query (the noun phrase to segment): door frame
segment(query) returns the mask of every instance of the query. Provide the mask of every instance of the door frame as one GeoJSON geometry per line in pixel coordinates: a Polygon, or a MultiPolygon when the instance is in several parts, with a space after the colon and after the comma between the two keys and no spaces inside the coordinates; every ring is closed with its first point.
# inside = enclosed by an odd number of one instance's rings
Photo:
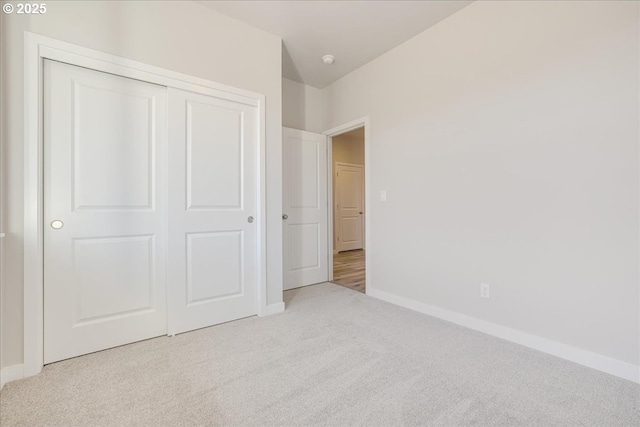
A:
{"type": "MultiPolygon", "coordinates": [[[[366,254],[365,261],[365,272],[366,280],[365,293],[369,294],[370,289],[373,289],[370,268],[371,263],[369,261],[372,248],[370,234],[370,212],[371,203],[370,178],[371,174],[370,157],[370,122],[369,115],[359,118],[327,130],[323,134],[327,136],[328,142],[327,146],[328,152],[327,166],[328,170],[328,188],[332,188],[333,172],[333,155],[332,150],[333,138],[350,131],[363,127],[364,131],[364,196],[365,216],[364,226],[365,232],[363,237],[364,241],[364,249],[366,254]]],[[[333,281],[333,260],[334,242],[333,233],[334,223],[333,218],[334,204],[333,191],[328,191],[328,234],[327,238],[328,242],[328,273],[329,281],[333,281]]]]}
{"type": "Polygon", "coordinates": [[[267,315],[266,282],[266,171],[265,95],[240,89],[76,45],[25,31],[24,38],[24,196],[23,274],[24,298],[24,354],[23,377],[35,375],[43,369],[44,343],[44,297],[44,272],[43,151],[44,147],[43,128],[43,70],[44,58],[161,85],[218,97],[222,91],[226,98],[257,107],[259,125],[257,151],[257,207],[258,225],[256,258],[257,273],[256,314],[267,315]]]}
{"type": "MultiPolygon", "coordinates": [[[[364,198],[365,194],[365,188],[364,175],[361,170],[362,177],[360,185],[360,190],[362,198],[362,209],[364,213],[366,221],[366,206],[364,198]]],[[[344,166],[357,168],[364,169],[364,165],[360,164],[341,162],[335,162],[335,166],[344,166]]],[[[366,242],[364,233],[366,229],[364,225],[364,221],[361,221],[361,226],[362,228],[361,233],[363,245],[363,249],[365,248],[366,242]]],[[[338,211],[337,204],[334,204],[332,212],[333,212],[334,218],[337,217],[338,211]]],[[[334,248],[332,254],[338,253],[336,249],[335,250],[336,243],[334,238],[337,230],[334,230],[333,241],[334,248]]],[[[336,189],[334,186],[333,190],[334,196],[336,193],[336,189]]],[[[331,200],[335,203],[335,199],[331,200]]],[[[337,182],[337,179],[332,181],[337,182]]]]}

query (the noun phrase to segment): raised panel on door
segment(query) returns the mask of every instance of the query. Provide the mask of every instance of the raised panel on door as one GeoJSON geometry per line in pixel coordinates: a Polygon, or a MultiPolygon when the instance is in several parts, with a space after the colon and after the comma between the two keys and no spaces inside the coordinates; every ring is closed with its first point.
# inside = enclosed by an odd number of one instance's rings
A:
{"type": "Polygon", "coordinates": [[[287,216],[283,221],[284,270],[284,289],[288,289],[328,281],[328,241],[327,228],[328,224],[327,201],[327,145],[325,136],[308,132],[283,128],[283,213],[287,216]]]}
{"type": "Polygon", "coordinates": [[[166,172],[164,163],[166,144],[166,88],[138,81],[52,61],[44,61],[44,362],[48,363],[160,335],[166,334],[165,275],[166,172]]]}
{"type": "Polygon", "coordinates": [[[171,315],[170,328],[172,333],[178,333],[257,314],[257,236],[258,154],[259,128],[257,106],[228,98],[222,91],[211,96],[169,88],[170,119],[169,132],[171,141],[169,157],[170,198],[181,202],[170,205],[169,216],[169,256],[172,261],[169,266],[170,310],[171,315]]]}

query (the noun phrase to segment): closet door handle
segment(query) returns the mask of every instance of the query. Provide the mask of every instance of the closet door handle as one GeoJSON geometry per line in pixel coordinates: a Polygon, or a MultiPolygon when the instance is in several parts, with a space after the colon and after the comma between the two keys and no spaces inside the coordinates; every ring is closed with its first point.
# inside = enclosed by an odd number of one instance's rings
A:
{"type": "Polygon", "coordinates": [[[285,220],[289,219],[288,218],[288,216],[286,213],[282,215],[282,219],[285,220]]]}

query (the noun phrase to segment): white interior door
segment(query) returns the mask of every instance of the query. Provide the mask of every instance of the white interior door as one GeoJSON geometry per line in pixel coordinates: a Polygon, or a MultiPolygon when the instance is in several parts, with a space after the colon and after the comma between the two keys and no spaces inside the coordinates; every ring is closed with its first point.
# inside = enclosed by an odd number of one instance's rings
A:
{"type": "Polygon", "coordinates": [[[53,61],[44,60],[44,362],[48,363],[160,335],[166,334],[165,252],[166,188],[166,88],[155,85],[53,61]]]}
{"type": "Polygon", "coordinates": [[[169,147],[169,197],[176,203],[171,203],[169,211],[169,283],[170,333],[178,333],[257,314],[257,258],[258,208],[257,203],[259,126],[257,104],[245,103],[238,97],[221,92],[211,96],[169,88],[169,134],[171,143],[169,147]]]}
{"type": "Polygon", "coordinates": [[[363,228],[364,223],[363,218],[364,213],[363,206],[364,195],[363,186],[363,167],[359,165],[336,163],[335,197],[336,211],[335,209],[336,251],[343,251],[359,249],[363,248],[363,228]]]}
{"type": "Polygon", "coordinates": [[[321,282],[328,281],[328,231],[327,194],[327,145],[326,136],[319,134],[287,128],[283,128],[283,237],[284,259],[284,290],[321,282]]]}

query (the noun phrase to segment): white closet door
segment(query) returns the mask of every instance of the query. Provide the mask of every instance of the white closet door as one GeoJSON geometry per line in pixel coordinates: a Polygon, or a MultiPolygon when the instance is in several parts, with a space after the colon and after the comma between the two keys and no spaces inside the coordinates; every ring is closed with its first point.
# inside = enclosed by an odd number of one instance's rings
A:
{"type": "Polygon", "coordinates": [[[328,233],[327,182],[327,141],[324,135],[283,127],[283,214],[284,282],[284,290],[328,281],[328,233]]]}
{"type": "Polygon", "coordinates": [[[257,242],[258,222],[257,213],[259,124],[256,105],[241,102],[236,98],[221,92],[216,97],[169,88],[169,183],[169,198],[177,202],[169,206],[169,287],[170,333],[178,333],[257,314],[257,242]]]}
{"type": "Polygon", "coordinates": [[[44,362],[48,363],[164,334],[167,330],[165,282],[166,156],[166,88],[122,77],[46,60],[44,67],[44,362]]]}

